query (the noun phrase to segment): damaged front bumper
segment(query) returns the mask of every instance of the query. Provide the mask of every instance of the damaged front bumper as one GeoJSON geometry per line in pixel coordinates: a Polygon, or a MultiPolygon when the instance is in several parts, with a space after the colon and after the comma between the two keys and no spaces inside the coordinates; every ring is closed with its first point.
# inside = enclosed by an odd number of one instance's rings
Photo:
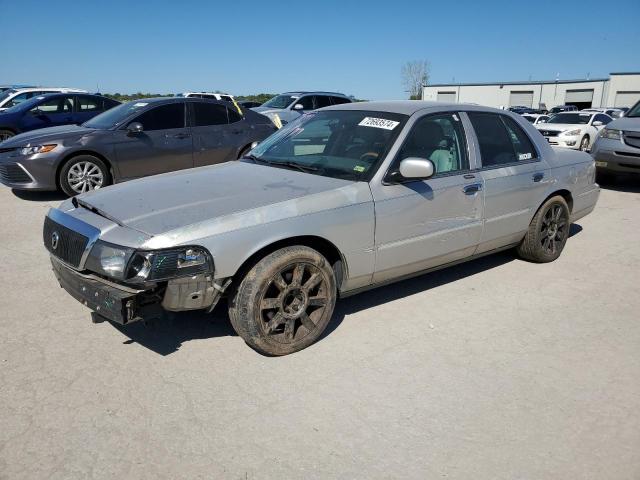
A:
{"type": "Polygon", "coordinates": [[[163,311],[181,311],[202,309],[213,310],[231,280],[217,282],[208,274],[201,274],[188,277],[183,277],[157,284],[150,288],[140,289],[111,282],[93,274],[85,274],[72,269],[51,255],[51,261],[54,273],[61,287],[77,300],[104,318],[115,323],[124,325],[137,321],[163,317],[163,311]]]}

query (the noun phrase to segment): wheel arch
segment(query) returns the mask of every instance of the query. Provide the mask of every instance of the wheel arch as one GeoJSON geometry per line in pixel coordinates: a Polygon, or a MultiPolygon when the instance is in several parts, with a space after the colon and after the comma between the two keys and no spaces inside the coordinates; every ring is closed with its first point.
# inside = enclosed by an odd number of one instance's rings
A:
{"type": "Polygon", "coordinates": [[[539,204],[538,209],[548,200],[552,197],[558,195],[564,198],[569,208],[569,214],[573,213],[573,207],[574,203],[572,194],[569,190],[565,189],[559,189],[552,192],[539,204]]]}
{"type": "Polygon", "coordinates": [[[304,235],[283,238],[269,243],[252,252],[242,263],[233,276],[230,286],[232,289],[239,284],[244,275],[261,259],[273,252],[282,248],[299,245],[312,248],[320,253],[328,260],[332,267],[336,276],[336,283],[339,292],[347,273],[347,265],[345,257],[335,244],[325,238],[314,235],[304,235]]]}
{"type": "Polygon", "coordinates": [[[103,155],[93,150],[78,150],[69,153],[64,157],[60,160],[56,168],[55,179],[57,188],[60,189],[61,188],[60,181],[60,173],[66,163],[74,158],[74,157],[82,155],[89,155],[94,156],[98,158],[104,162],[110,172],[112,181],[114,180],[114,172],[112,163],[103,155]]]}
{"type": "Polygon", "coordinates": [[[17,129],[12,127],[8,127],[0,126],[0,130],[10,131],[11,132],[15,135],[19,134],[17,129]]]}

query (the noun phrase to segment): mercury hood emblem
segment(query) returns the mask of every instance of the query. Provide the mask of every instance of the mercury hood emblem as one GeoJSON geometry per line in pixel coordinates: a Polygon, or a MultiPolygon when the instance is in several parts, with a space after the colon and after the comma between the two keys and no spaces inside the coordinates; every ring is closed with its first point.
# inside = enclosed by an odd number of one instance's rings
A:
{"type": "Polygon", "coordinates": [[[54,231],[51,236],[51,246],[54,251],[57,248],[59,240],[59,233],[54,231]]]}

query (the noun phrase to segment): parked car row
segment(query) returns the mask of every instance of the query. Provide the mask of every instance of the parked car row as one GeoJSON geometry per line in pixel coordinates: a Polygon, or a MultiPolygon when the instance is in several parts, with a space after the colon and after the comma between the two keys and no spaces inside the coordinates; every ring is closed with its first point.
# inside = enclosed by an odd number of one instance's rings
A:
{"type": "MultiPolygon", "coordinates": [[[[593,159],[583,152],[551,148],[530,123],[514,113],[471,105],[406,101],[333,104],[297,117],[236,161],[149,177],[84,193],[47,212],[42,235],[60,286],[103,319],[122,324],[162,317],[165,312],[212,310],[223,295],[228,297],[229,318],[235,331],[255,350],[270,355],[285,355],[305,348],[320,338],[330,322],[337,298],[513,247],[523,259],[542,263],[556,260],[568,241],[570,224],[593,210],[599,195],[593,159]]],[[[94,172],[107,179],[106,156],[119,174],[143,159],[145,170],[129,171],[130,178],[146,174],[158,163],[194,161],[209,134],[210,120],[219,118],[221,102],[196,98],[175,98],[123,104],[70,131],[51,129],[45,134],[33,132],[35,148],[56,145],[49,153],[22,153],[23,143],[4,142],[1,162],[26,156],[25,165],[37,165],[41,157],[53,154],[52,163],[80,144],[102,148],[99,155],[83,156],[64,168],[60,181],[89,182],[94,172]],[[146,144],[154,142],[152,126],[161,126],[162,144],[195,141],[193,150],[170,147],[164,162],[148,158],[146,144]]],[[[275,128],[267,118],[249,111],[241,121],[223,126],[224,133],[234,135],[235,123],[255,121],[271,133],[275,128]]],[[[225,158],[232,159],[253,137],[247,135],[225,158]]],[[[42,181],[53,187],[52,169],[42,168],[42,181]]],[[[299,99],[276,103],[287,109],[299,99]]],[[[156,155],[165,147],[155,144],[156,155]]],[[[227,107],[229,119],[235,110],[227,107]]]]}

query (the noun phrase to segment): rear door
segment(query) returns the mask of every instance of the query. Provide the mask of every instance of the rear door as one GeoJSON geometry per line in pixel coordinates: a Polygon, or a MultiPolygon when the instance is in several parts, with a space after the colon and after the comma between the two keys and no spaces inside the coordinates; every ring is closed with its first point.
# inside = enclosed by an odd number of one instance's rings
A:
{"type": "Polygon", "coordinates": [[[79,124],[83,123],[87,121],[103,111],[104,111],[104,99],[100,97],[89,96],[85,95],[77,95],[75,104],[74,123],[79,124]]]}
{"type": "Polygon", "coordinates": [[[531,219],[542,201],[547,183],[550,179],[545,178],[545,165],[533,143],[524,130],[512,119],[505,115],[482,112],[467,112],[477,138],[481,163],[480,175],[484,181],[485,194],[484,207],[484,226],[480,244],[477,253],[488,251],[520,241],[527,229],[531,219]]]}
{"type": "Polygon", "coordinates": [[[191,131],[186,124],[186,107],[185,102],[173,102],[146,110],[128,123],[139,122],[143,127],[143,131],[138,134],[129,134],[126,130],[126,126],[122,129],[114,132],[117,167],[122,178],[129,179],[189,168],[193,167],[193,147],[191,131]]]}
{"type": "Polygon", "coordinates": [[[204,102],[190,102],[191,120],[194,148],[194,166],[201,166],[214,164],[237,159],[237,152],[241,149],[243,127],[242,122],[238,122],[234,116],[232,125],[230,121],[230,110],[224,103],[204,102]]]}

